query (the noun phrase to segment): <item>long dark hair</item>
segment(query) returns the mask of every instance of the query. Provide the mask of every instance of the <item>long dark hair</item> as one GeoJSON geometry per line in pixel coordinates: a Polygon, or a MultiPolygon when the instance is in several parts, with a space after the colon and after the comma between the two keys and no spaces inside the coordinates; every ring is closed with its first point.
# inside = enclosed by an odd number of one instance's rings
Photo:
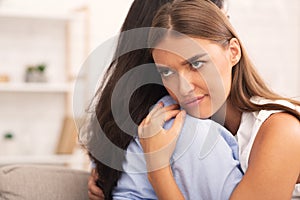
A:
{"type": "MultiPolygon", "coordinates": [[[[126,150],[133,137],[137,132],[137,127],[131,123],[127,123],[128,120],[132,119],[136,125],[140,124],[149,112],[150,107],[168,93],[162,85],[160,76],[154,67],[144,68],[147,70],[140,70],[138,76],[130,76],[124,79],[124,75],[133,69],[144,64],[154,63],[152,57],[147,48],[144,48],[131,51],[127,51],[133,44],[138,42],[142,46],[147,46],[148,32],[144,32],[144,38],[136,38],[125,35],[120,36],[114,58],[107,70],[93,101],[96,102],[95,108],[93,103],[88,110],[94,112],[89,120],[89,124],[86,130],[80,134],[85,134],[89,137],[87,143],[83,144],[96,166],[99,177],[98,184],[103,191],[106,199],[111,199],[111,193],[119,178],[122,172],[122,164],[124,160],[124,153],[112,151],[111,144],[115,145],[122,150],[126,150]],[[139,83],[150,77],[154,83],[145,84],[138,88],[139,83]],[[118,118],[117,123],[113,114],[112,105],[113,103],[113,109],[117,111],[118,118]],[[115,87],[122,78],[122,84],[116,91],[115,87]],[[124,104],[127,98],[130,98],[129,105],[124,104]],[[112,100],[113,94],[118,97],[112,100]],[[137,88],[133,93],[132,88],[137,88]],[[122,128],[119,127],[121,122],[122,128]],[[122,52],[128,52],[124,54],[122,52]]],[[[121,29],[121,33],[130,30],[143,27],[150,27],[154,16],[161,6],[174,0],[135,0],[130,9],[121,29]]],[[[223,0],[217,0],[221,8],[223,0]]]]}

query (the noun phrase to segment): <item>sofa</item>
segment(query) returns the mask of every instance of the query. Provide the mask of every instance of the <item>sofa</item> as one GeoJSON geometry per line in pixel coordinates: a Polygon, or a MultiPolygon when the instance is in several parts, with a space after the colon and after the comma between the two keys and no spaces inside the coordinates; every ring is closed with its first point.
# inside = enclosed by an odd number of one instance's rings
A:
{"type": "MultiPolygon", "coordinates": [[[[85,171],[75,170],[64,167],[37,165],[8,165],[6,166],[0,167],[0,200],[88,200],[87,190],[87,184],[89,173],[85,171]]],[[[298,194],[291,200],[300,200],[300,187],[298,187],[298,194]]]]}
{"type": "Polygon", "coordinates": [[[87,183],[89,175],[88,171],[83,171],[71,169],[61,166],[30,165],[9,165],[0,167],[0,200],[88,200],[87,189],[87,183]]]}

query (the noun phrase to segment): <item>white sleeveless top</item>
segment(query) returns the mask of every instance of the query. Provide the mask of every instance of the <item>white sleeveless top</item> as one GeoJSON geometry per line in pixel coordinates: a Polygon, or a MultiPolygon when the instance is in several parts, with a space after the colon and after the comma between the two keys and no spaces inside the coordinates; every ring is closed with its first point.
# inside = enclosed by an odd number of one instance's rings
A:
{"type": "MultiPolygon", "coordinates": [[[[270,111],[264,110],[260,110],[262,111],[248,113],[244,112],[242,115],[240,126],[237,132],[236,136],[239,146],[239,156],[241,167],[244,172],[247,170],[248,166],[249,156],[256,136],[259,129],[263,123],[270,115],[282,111],[278,110],[270,111]]],[[[300,107],[293,104],[287,101],[281,100],[274,101],[265,99],[260,97],[253,97],[250,99],[253,103],[258,104],[274,103],[278,104],[283,105],[296,110],[300,113],[300,107]]],[[[293,195],[293,199],[300,199],[300,184],[296,184],[295,189],[293,195]]]]}

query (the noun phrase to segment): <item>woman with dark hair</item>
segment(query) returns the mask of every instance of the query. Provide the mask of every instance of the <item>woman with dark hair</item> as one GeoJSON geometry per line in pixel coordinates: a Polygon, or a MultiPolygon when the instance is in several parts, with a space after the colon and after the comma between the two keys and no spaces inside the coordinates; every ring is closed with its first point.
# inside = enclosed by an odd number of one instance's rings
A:
{"type": "MultiPolygon", "coordinates": [[[[91,122],[86,132],[91,133],[97,133],[102,129],[103,133],[121,149],[126,150],[133,137],[122,130],[115,121],[111,107],[112,101],[112,94],[117,84],[121,77],[135,67],[145,64],[153,63],[152,57],[149,53],[148,49],[144,48],[128,51],[133,46],[134,40],[139,38],[133,38],[127,35],[120,37],[114,59],[106,73],[95,97],[95,115],[91,117],[91,122]],[[124,54],[121,52],[128,52],[124,54]]],[[[156,84],[150,84],[144,85],[136,90],[130,97],[129,111],[130,115],[136,124],[140,124],[142,120],[148,113],[151,106],[168,93],[162,83],[159,75],[154,68],[141,73],[139,77],[142,80],[151,75],[156,84]]],[[[99,152],[105,154],[108,150],[108,146],[90,142],[86,145],[91,157],[95,164],[97,170],[93,170],[93,175],[89,181],[89,197],[92,199],[100,199],[104,198],[99,188],[95,186],[96,178],[98,184],[104,191],[106,198],[110,198],[111,192],[115,186],[122,172],[112,168],[103,163],[99,162],[95,155],[99,152]]],[[[122,32],[137,28],[146,27],[150,27],[155,14],[161,6],[173,0],[135,0],[132,5],[120,31],[122,32]]],[[[132,92],[127,89],[127,84],[122,89],[118,90],[118,99],[115,99],[114,106],[118,112],[120,121],[126,121],[128,112],[124,106],[124,99],[132,92]]],[[[124,156],[115,156],[111,155],[108,162],[112,162],[120,167],[123,164],[124,156]]],[[[148,31],[144,31],[144,37],[138,40],[140,46],[147,46],[148,31]]],[[[211,0],[221,9],[226,7],[223,0],[211,0]]],[[[98,141],[100,140],[93,137],[100,137],[96,134],[92,134],[90,141],[98,141]]],[[[132,79],[128,79],[127,83],[134,84],[132,79]]],[[[136,127],[131,132],[137,132],[136,127]]]]}
{"type": "MultiPolygon", "coordinates": [[[[115,123],[111,109],[111,97],[115,86],[122,76],[131,69],[137,66],[148,63],[153,63],[153,60],[147,49],[140,49],[130,52],[118,57],[118,52],[125,48],[123,47],[131,42],[133,42],[120,37],[119,39],[115,58],[107,70],[103,78],[103,81],[94,98],[96,102],[95,109],[95,115],[90,119],[96,121],[89,123],[98,126],[98,122],[105,133],[110,137],[123,137],[119,144],[120,148],[126,149],[132,138],[133,137],[121,131],[116,123],[115,123]]],[[[155,14],[161,6],[172,0],[134,0],[120,31],[122,32],[137,28],[151,26],[152,20],[155,14]]],[[[90,199],[102,199],[104,198],[101,190],[96,186],[95,181],[97,181],[101,188],[108,198],[121,173],[97,161],[90,152],[90,155],[96,167],[93,171],[89,181],[89,195],[90,199]]],[[[131,97],[133,103],[135,102],[134,109],[131,105],[130,110],[131,114],[134,120],[138,123],[147,115],[149,108],[168,92],[163,87],[156,85],[149,85],[144,87],[144,90],[140,89],[131,97]],[[144,95],[151,90],[157,91],[156,93],[150,96],[144,95]]],[[[122,94],[120,94],[120,98],[118,103],[121,107],[123,104],[122,94]]],[[[98,127],[93,130],[94,126],[89,128],[93,133],[97,132],[98,127]]],[[[103,147],[99,146],[97,151],[101,152],[103,147]]],[[[119,112],[125,112],[121,108],[119,112]]],[[[145,39],[144,44],[148,43],[145,39]]]]}
{"type": "MultiPolygon", "coordinates": [[[[143,121],[139,127],[140,142],[146,155],[150,155],[171,144],[170,138],[176,139],[176,135],[163,129],[161,124],[172,116],[179,119],[184,111],[196,118],[203,119],[212,119],[220,123],[219,118],[220,114],[225,117],[224,126],[236,137],[239,144],[239,156],[242,168],[245,173],[241,181],[231,195],[230,199],[291,199],[295,184],[300,183],[300,102],[295,100],[282,97],[269,89],[257,73],[233,27],[221,11],[213,4],[207,0],[179,0],[167,4],[160,9],[153,21],[152,29],[149,35],[149,44],[152,48],[151,52],[158,71],[161,75],[163,84],[173,99],[180,105],[181,109],[165,109],[162,104],[157,104],[143,121]],[[171,136],[165,138],[166,134],[171,136]]],[[[148,172],[148,178],[159,199],[183,199],[187,198],[173,176],[170,160],[172,152],[160,155],[159,160],[146,156],[147,166],[152,166],[158,162],[169,163],[166,167],[148,172]]],[[[175,126],[180,124],[180,120],[174,122],[175,126]]]]}

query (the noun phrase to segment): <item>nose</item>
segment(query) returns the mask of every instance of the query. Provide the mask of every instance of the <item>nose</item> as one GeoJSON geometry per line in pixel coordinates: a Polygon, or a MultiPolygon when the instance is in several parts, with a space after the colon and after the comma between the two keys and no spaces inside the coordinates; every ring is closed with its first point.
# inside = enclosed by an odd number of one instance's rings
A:
{"type": "Polygon", "coordinates": [[[181,74],[179,77],[179,83],[178,85],[180,94],[183,96],[188,96],[193,93],[194,89],[194,84],[192,82],[192,77],[190,77],[187,75],[181,74]]]}

